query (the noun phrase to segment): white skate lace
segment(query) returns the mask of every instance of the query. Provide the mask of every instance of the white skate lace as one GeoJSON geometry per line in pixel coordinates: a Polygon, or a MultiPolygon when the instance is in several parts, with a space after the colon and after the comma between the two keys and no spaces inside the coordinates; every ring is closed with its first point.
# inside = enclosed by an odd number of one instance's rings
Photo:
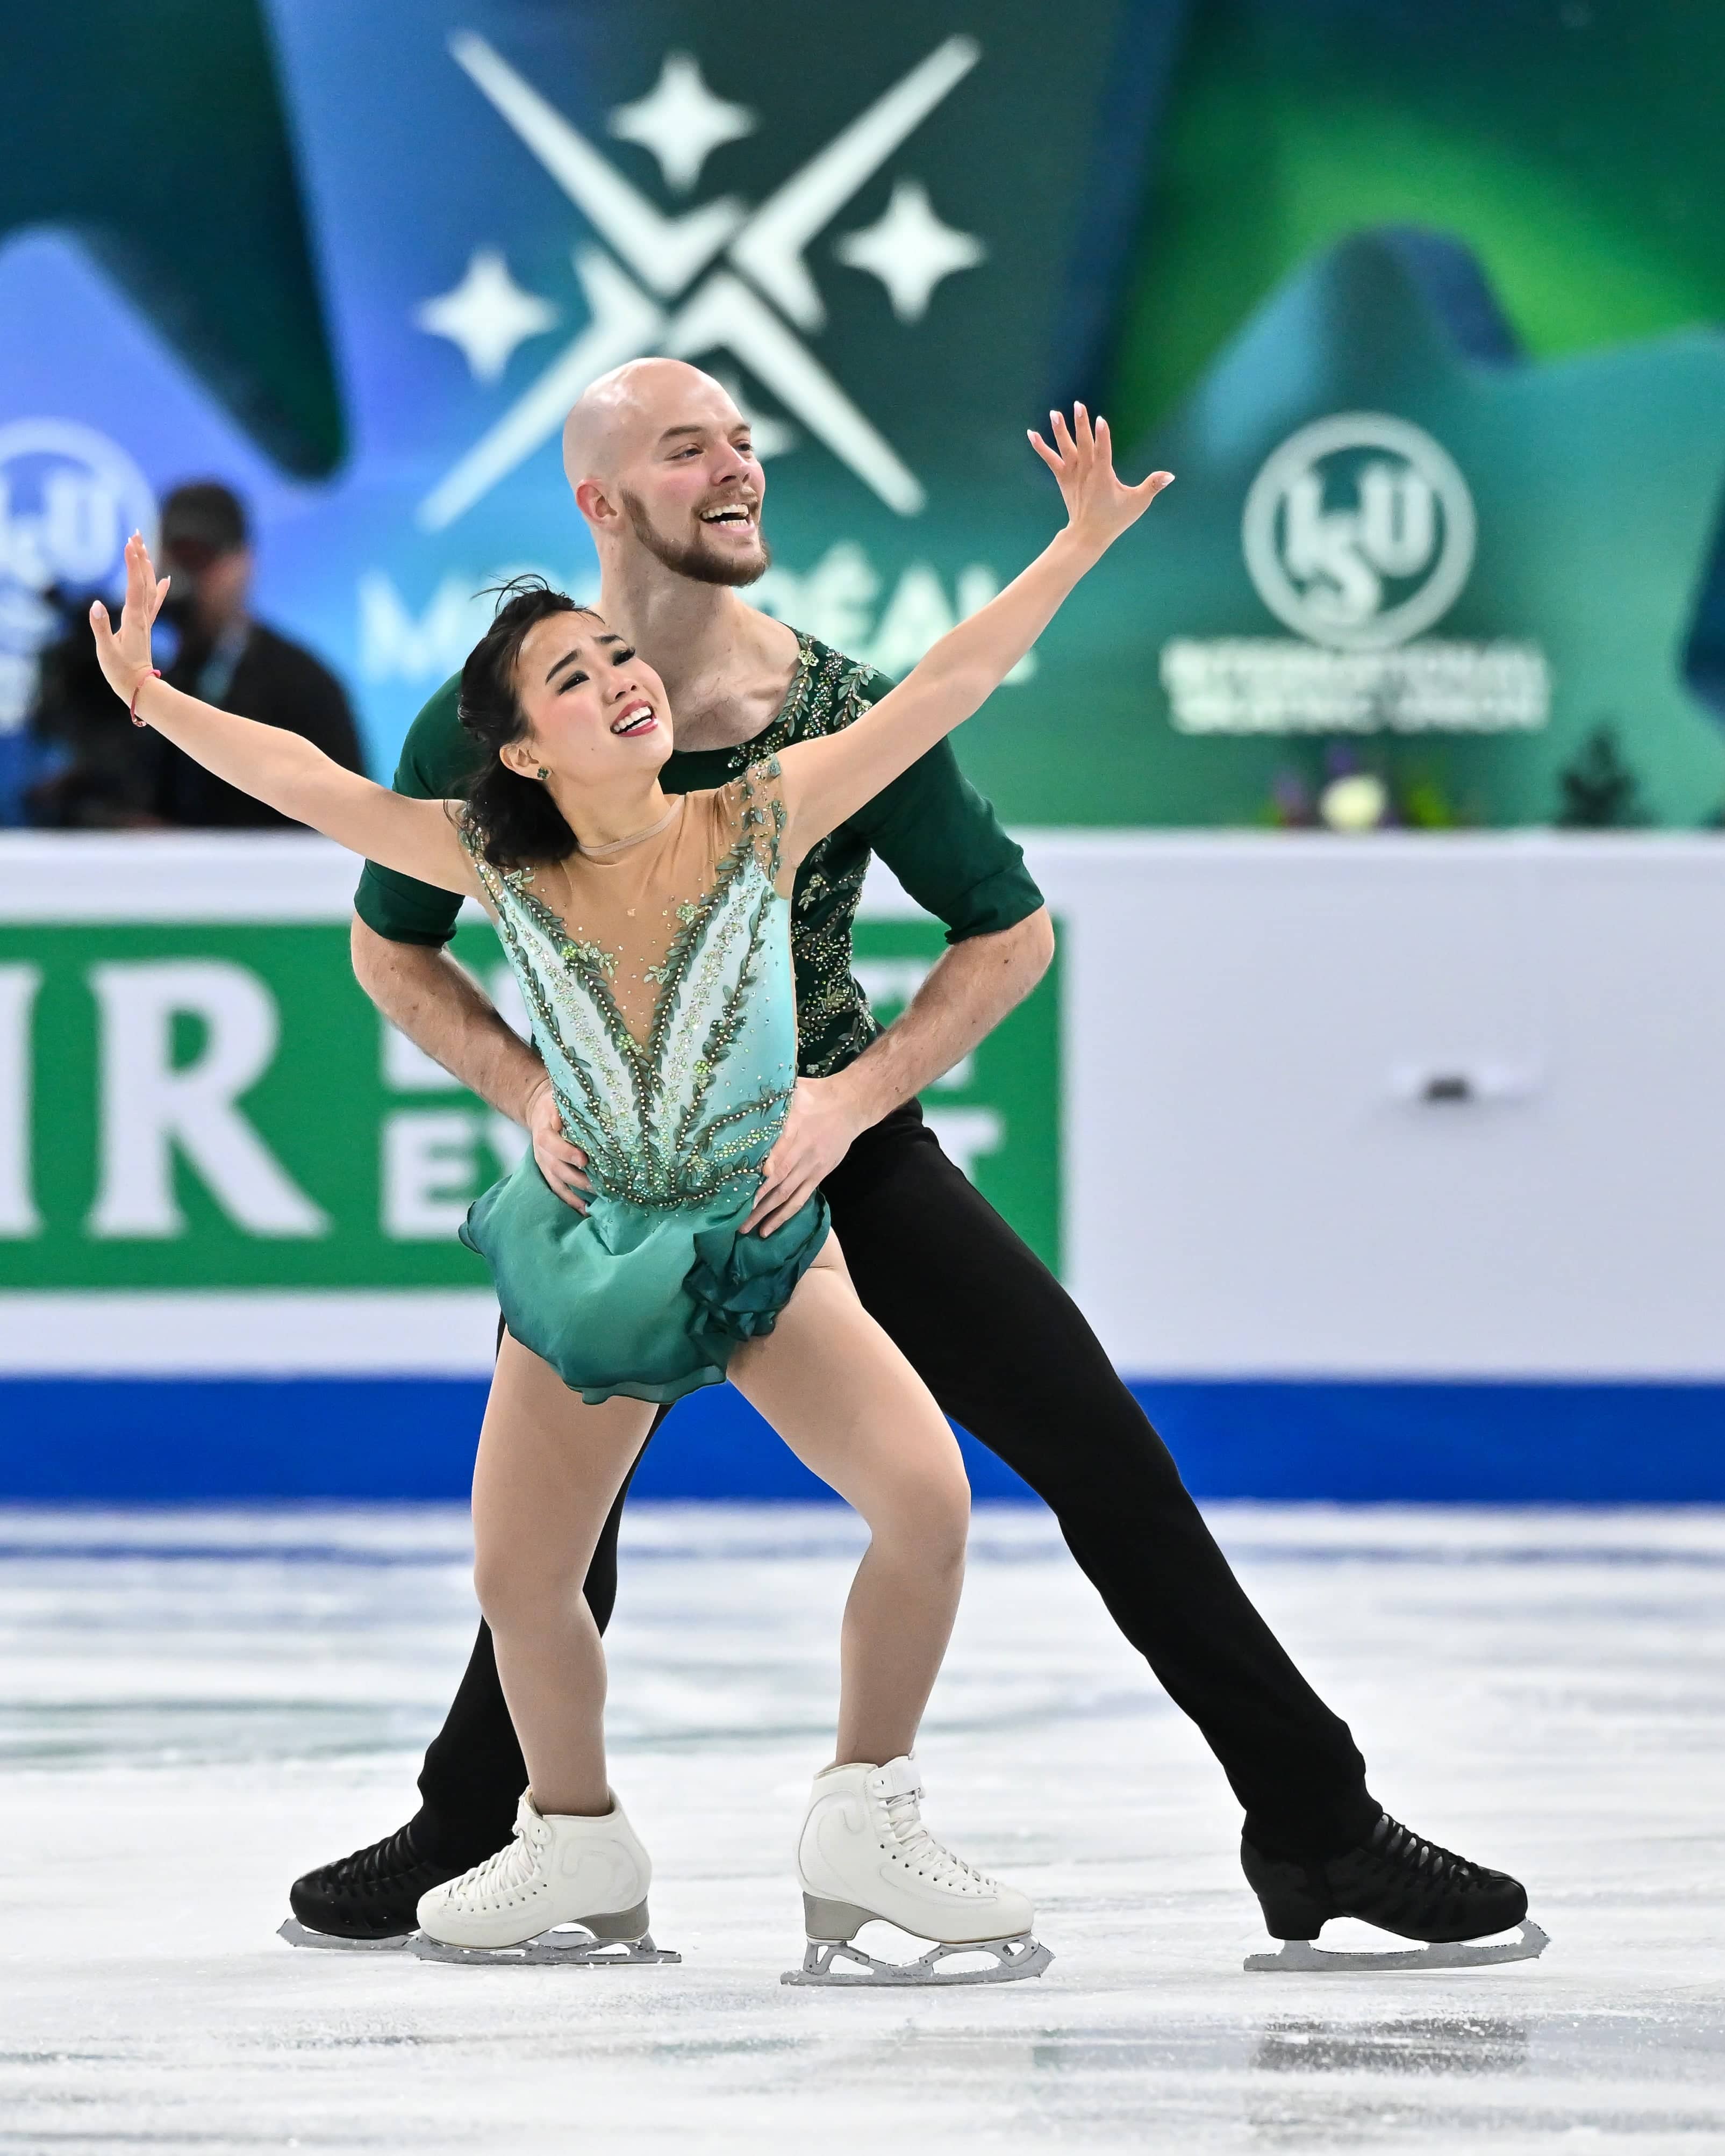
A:
{"type": "Polygon", "coordinates": [[[997,1891],[997,1881],[961,1859],[929,1835],[920,1817],[919,1793],[915,1790],[883,1799],[887,1818],[901,1854],[937,1887],[955,1889],[968,1883],[989,1891],[997,1891]]]}
{"type": "Polygon", "coordinates": [[[471,1870],[456,1883],[462,1895],[489,1898],[519,1889],[531,1882],[538,1867],[538,1851],[518,1825],[509,1843],[471,1870]]]}

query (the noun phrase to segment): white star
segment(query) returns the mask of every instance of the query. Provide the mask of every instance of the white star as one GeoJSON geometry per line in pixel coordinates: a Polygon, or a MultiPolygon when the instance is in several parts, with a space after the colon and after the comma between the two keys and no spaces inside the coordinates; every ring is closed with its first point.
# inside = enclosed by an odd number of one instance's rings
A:
{"type": "Polygon", "coordinates": [[[492,249],[475,251],[459,284],[448,293],[423,303],[413,316],[416,327],[449,339],[460,348],[475,379],[490,383],[500,378],[518,343],[552,326],[559,320],[558,310],[537,295],[524,291],[514,283],[503,255],[492,249]]]}
{"type": "Polygon", "coordinates": [[[688,53],[667,54],[654,91],[638,101],[614,108],[608,119],[611,135],[643,146],[658,160],[667,186],[685,193],[698,180],[707,156],[718,146],[753,133],[759,121],[753,110],[720,100],[706,85],[697,61],[688,53]]]}
{"type": "Polygon", "coordinates": [[[942,279],[957,270],[976,265],[986,258],[987,249],[978,239],[944,225],[932,209],[926,189],[917,182],[903,179],[896,184],[888,208],[875,224],[842,237],[833,249],[839,260],[877,276],[886,288],[896,316],[906,322],[920,320],[927,311],[931,294],[942,279]]]}

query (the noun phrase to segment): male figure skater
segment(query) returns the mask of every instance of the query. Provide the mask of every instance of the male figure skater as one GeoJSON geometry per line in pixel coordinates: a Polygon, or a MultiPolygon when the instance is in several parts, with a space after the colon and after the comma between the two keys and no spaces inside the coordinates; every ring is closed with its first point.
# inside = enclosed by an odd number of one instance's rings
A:
{"type": "MultiPolygon", "coordinates": [[[[751,1223],[768,1235],[821,1187],[860,1296],[953,1419],[1013,1467],[1050,1505],[1076,1558],[1173,1698],[1199,1724],[1245,1811],[1241,1861],[1274,1937],[1311,1941],[1330,1915],[1352,1915],[1422,1942],[1473,1940],[1520,1922],[1527,1906],[1520,1884],[1415,1837],[1372,1799],[1350,1732],[1309,1687],[1240,1588],[1157,1436],[1069,1296],[940,1150],[915,1096],[962,1058],[1035,985],[1053,954],[1051,923],[1020,855],[943,743],[814,850],[798,874],[793,906],[801,1076],[789,1121],[769,1160],[751,1223]],[[852,922],[871,850],[948,928],[949,949],[900,1019],[880,1031],[850,970],[852,922]]],[[[666,788],[719,786],[760,756],[849,724],[891,684],[747,604],[740,593],[769,565],[759,518],[766,482],[745,421],[722,386],[684,362],[634,361],[588,388],[565,425],[564,468],[600,557],[603,614],[659,670],[679,719],[666,788]]],[[[301,1877],[290,1890],[295,1916],[321,1941],[379,1944],[411,1933],[418,1898],[506,1842],[526,1776],[484,1625],[447,1721],[426,1754],[415,1818],[382,1840],[301,1877]]],[[[352,959],[361,984],[388,1019],[472,1090],[528,1128],[547,1183],[572,1204],[583,1203],[585,1159],[563,1135],[544,1069],[445,952],[459,901],[369,864],[357,893],[352,959]]],[[[424,798],[457,794],[474,752],[459,727],[454,680],[421,711],[406,741],[395,787],[424,798]]],[[[616,1536],[625,1485],[585,1585],[601,1629],[614,1601],[616,1536]]]]}

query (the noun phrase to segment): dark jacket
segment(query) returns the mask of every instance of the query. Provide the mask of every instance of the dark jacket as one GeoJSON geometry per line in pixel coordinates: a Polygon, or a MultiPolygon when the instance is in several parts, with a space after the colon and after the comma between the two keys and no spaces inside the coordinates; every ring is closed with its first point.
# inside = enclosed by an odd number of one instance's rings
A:
{"type": "MultiPolygon", "coordinates": [[[[310,651],[254,622],[224,685],[214,680],[210,649],[188,642],[165,676],[174,686],[206,697],[232,713],[300,734],[347,769],[362,773],[364,767],[354,722],[341,684],[310,651]]],[[[153,808],[168,824],[193,828],[299,829],[292,821],[215,776],[157,735],[153,808]]]]}

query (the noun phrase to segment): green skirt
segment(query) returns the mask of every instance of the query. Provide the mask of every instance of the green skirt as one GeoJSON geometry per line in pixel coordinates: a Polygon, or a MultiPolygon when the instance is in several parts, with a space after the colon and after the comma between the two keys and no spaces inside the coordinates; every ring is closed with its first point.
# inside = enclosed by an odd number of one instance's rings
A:
{"type": "Polygon", "coordinates": [[[544,1359],[590,1404],[619,1395],[663,1404],[724,1379],[730,1356],[740,1342],[768,1333],[827,1236],[830,1223],[824,1199],[818,1194],[769,1237],[739,1232],[757,1194],[752,1181],[741,1194],[689,1206],[651,1208],[597,1194],[580,1214],[551,1191],[529,1150],[513,1171],[475,1201],[460,1232],[463,1242],[485,1257],[491,1269],[506,1326],[514,1338],[544,1359]]]}

